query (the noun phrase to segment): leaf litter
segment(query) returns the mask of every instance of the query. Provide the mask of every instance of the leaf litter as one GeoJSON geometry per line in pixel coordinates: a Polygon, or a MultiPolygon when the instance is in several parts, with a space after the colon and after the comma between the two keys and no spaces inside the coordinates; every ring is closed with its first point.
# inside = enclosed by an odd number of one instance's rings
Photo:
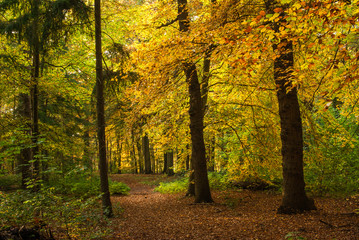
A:
{"type": "Polygon", "coordinates": [[[113,234],[106,239],[154,239],[158,240],[177,239],[221,239],[225,240],[244,239],[329,239],[352,240],[359,239],[359,214],[354,213],[359,209],[359,196],[353,197],[336,199],[330,198],[314,198],[318,210],[292,215],[285,215],[277,214],[276,211],[281,202],[281,195],[277,193],[268,191],[233,190],[219,191],[212,191],[213,198],[216,203],[208,204],[193,204],[194,198],[184,197],[184,193],[174,194],[163,194],[153,191],[155,186],[147,184],[167,179],[160,175],[140,175],[124,174],[122,175],[113,175],[112,180],[120,181],[130,186],[131,190],[128,196],[112,197],[113,204],[118,204],[124,209],[123,213],[112,220],[113,234]]]}

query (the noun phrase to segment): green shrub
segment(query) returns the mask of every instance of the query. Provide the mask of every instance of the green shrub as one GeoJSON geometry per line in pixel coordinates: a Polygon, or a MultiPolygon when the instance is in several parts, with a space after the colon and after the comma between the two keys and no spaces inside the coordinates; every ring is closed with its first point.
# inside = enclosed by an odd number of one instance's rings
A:
{"type": "Polygon", "coordinates": [[[229,188],[231,185],[229,178],[227,174],[223,172],[209,172],[208,175],[210,187],[212,189],[223,190],[229,188]]]}
{"type": "Polygon", "coordinates": [[[57,239],[71,238],[72,239],[91,239],[97,237],[101,238],[110,234],[109,221],[103,217],[101,207],[98,203],[100,196],[93,197],[83,200],[76,198],[70,198],[66,196],[55,194],[52,188],[44,188],[38,192],[20,190],[12,193],[7,194],[0,192],[0,229],[4,229],[10,227],[32,227],[40,225],[45,226],[51,230],[57,230],[52,233],[60,236],[53,236],[57,239]]]}
{"type": "MultiPolygon", "coordinates": [[[[186,191],[188,187],[189,182],[188,181],[188,176],[186,177],[182,177],[174,181],[170,182],[161,182],[158,187],[155,188],[155,191],[162,193],[177,193],[186,191]]],[[[228,177],[226,173],[213,172],[209,172],[208,175],[210,187],[212,189],[222,189],[222,190],[227,188],[230,187],[230,182],[228,177]]]]}
{"type": "Polygon", "coordinates": [[[114,182],[110,181],[109,186],[109,188],[111,195],[128,195],[130,190],[130,187],[129,187],[125,184],[121,182],[114,182]]]}
{"type": "Polygon", "coordinates": [[[162,193],[177,193],[182,192],[186,190],[188,186],[188,177],[184,178],[181,178],[176,180],[172,182],[161,182],[158,187],[156,187],[154,191],[156,191],[162,193]]]}
{"type": "Polygon", "coordinates": [[[61,194],[70,195],[83,198],[87,198],[87,197],[100,195],[100,184],[99,177],[87,171],[80,169],[75,169],[65,174],[52,174],[48,183],[45,183],[46,187],[53,187],[55,192],[61,194]]]}
{"type": "Polygon", "coordinates": [[[1,175],[0,178],[0,190],[9,190],[19,188],[21,184],[21,175],[9,174],[5,175],[1,175]]]}

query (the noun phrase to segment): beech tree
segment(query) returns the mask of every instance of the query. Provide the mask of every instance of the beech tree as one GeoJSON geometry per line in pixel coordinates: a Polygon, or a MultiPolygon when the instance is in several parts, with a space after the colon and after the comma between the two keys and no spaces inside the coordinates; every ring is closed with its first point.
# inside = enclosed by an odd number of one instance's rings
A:
{"type": "MultiPolygon", "coordinates": [[[[182,63],[188,87],[190,105],[189,109],[191,138],[192,142],[192,157],[194,173],[195,189],[195,202],[213,202],[210,191],[207,172],[206,153],[203,135],[203,107],[201,89],[195,64],[187,60],[182,63]]],[[[185,33],[189,31],[190,25],[187,4],[187,0],[177,0],[178,8],[178,14],[179,28],[180,32],[185,33]]]]}
{"type": "MultiPolygon", "coordinates": [[[[274,61],[274,79],[277,87],[276,91],[278,100],[281,131],[282,150],[283,184],[283,196],[282,203],[278,210],[279,213],[292,213],[297,211],[310,210],[316,209],[312,200],[306,196],[303,169],[303,130],[299,104],[297,94],[297,87],[292,84],[294,61],[293,44],[289,39],[282,38],[278,44],[273,44],[273,49],[279,52],[274,61]]],[[[273,23],[273,28],[276,33],[280,32],[280,26],[286,27],[286,21],[282,17],[281,20],[273,23]]],[[[274,1],[267,1],[266,8],[273,13],[274,7],[284,7],[278,4],[274,1]]]]}
{"type": "Polygon", "coordinates": [[[104,90],[104,81],[102,65],[103,58],[102,57],[102,46],[101,19],[101,0],[95,0],[95,26],[96,66],[96,79],[97,117],[97,128],[99,151],[99,164],[100,178],[102,197],[103,214],[107,217],[113,217],[113,212],[110,197],[108,178],[108,169],[106,153],[106,136],[105,113],[104,90]]]}

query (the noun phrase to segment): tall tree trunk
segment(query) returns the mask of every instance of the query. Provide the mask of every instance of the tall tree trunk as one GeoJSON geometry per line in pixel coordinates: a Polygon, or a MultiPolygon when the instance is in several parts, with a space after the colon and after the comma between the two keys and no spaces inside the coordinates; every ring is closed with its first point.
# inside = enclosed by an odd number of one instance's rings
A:
{"type": "MultiPolygon", "coordinates": [[[[30,180],[31,174],[30,162],[31,160],[31,149],[29,146],[25,146],[21,149],[20,156],[20,167],[22,176],[21,180],[21,185],[23,189],[26,189],[28,181],[30,180]]],[[[26,122],[25,129],[25,134],[30,135],[31,135],[31,122],[31,111],[30,96],[27,94],[24,93],[20,94],[20,115],[24,120],[25,124],[26,122]]]]}
{"type": "Polygon", "coordinates": [[[163,158],[164,160],[164,164],[163,173],[167,173],[168,165],[167,156],[167,152],[164,152],[163,158]]]}
{"type": "Polygon", "coordinates": [[[142,142],[143,154],[145,166],[145,174],[150,174],[152,173],[151,166],[150,151],[149,144],[149,140],[147,134],[144,137],[143,135],[142,142]]]}
{"type": "Polygon", "coordinates": [[[151,167],[151,169],[152,173],[156,173],[156,163],[154,149],[153,147],[150,147],[149,151],[150,150],[151,167]]]}
{"type": "Polygon", "coordinates": [[[122,147],[122,142],[121,145],[119,139],[117,139],[117,170],[118,168],[117,173],[119,174],[123,173],[121,171],[121,165],[122,157],[121,159],[122,147]]]}
{"type": "Polygon", "coordinates": [[[108,168],[106,160],[106,146],[105,125],[105,121],[104,82],[102,64],[102,52],[101,29],[101,0],[95,0],[95,32],[96,54],[96,83],[97,105],[97,124],[98,130],[99,152],[99,166],[101,187],[102,199],[103,214],[107,217],[112,217],[113,215],[112,206],[110,198],[109,186],[108,177],[108,168]]]}
{"type": "Polygon", "coordinates": [[[92,164],[90,154],[90,137],[89,130],[88,126],[85,126],[85,131],[83,136],[84,144],[83,154],[82,161],[83,166],[88,170],[90,170],[92,173],[92,164]]]}
{"type": "Polygon", "coordinates": [[[40,48],[38,24],[39,14],[39,4],[40,6],[39,0],[34,0],[32,7],[32,13],[35,18],[34,18],[31,43],[32,49],[31,54],[32,52],[32,58],[31,87],[31,91],[30,96],[31,94],[32,120],[32,141],[34,145],[32,149],[33,172],[34,190],[39,190],[40,185],[38,183],[40,175],[40,168],[39,155],[38,157],[39,151],[38,140],[39,136],[39,132],[38,101],[38,82],[40,74],[40,48]]]}
{"type": "MultiPolygon", "coordinates": [[[[213,202],[211,195],[207,173],[206,156],[203,134],[203,117],[201,89],[195,64],[189,61],[182,62],[188,85],[190,104],[189,112],[190,118],[190,128],[192,144],[192,154],[195,184],[195,203],[206,202],[213,202]]],[[[187,0],[177,0],[178,6],[178,16],[180,32],[189,32],[189,20],[187,4],[187,0]]]]}
{"type": "Polygon", "coordinates": [[[166,154],[167,164],[167,169],[166,173],[168,176],[172,176],[174,175],[173,164],[173,150],[169,150],[166,154]]]}
{"type": "MultiPolygon", "coordinates": [[[[297,94],[297,89],[292,84],[294,61],[293,46],[292,42],[286,39],[281,39],[280,44],[273,44],[273,49],[277,51],[279,55],[274,61],[274,78],[277,88],[277,96],[279,107],[279,111],[281,131],[283,179],[283,196],[282,203],[278,210],[278,213],[294,213],[306,210],[311,210],[315,209],[313,200],[309,199],[305,192],[305,186],[303,170],[303,141],[302,124],[299,104],[297,94]]],[[[279,26],[285,26],[284,13],[281,20],[273,24],[274,31],[279,33],[279,26]]],[[[276,1],[267,2],[267,10],[272,10],[276,1]]]]}
{"type": "MultiPolygon", "coordinates": [[[[139,172],[140,174],[144,173],[143,163],[142,159],[143,161],[143,152],[141,146],[141,142],[140,144],[141,139],[138,139],[137,143],[136,141],[137,146],[138,156],[138,160],[139,172]]],[[[137,169],[136,172],[137,174],[137,169]]]]}

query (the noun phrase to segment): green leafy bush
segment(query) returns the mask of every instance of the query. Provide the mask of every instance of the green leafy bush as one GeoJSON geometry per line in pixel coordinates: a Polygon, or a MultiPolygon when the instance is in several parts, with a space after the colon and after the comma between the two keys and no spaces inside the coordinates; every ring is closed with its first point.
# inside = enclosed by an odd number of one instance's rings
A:
{"type": "Polygon", "coordinates": [[[103,237],[110,234],[109,221],[103,217],[101,207],[98,203],[100,196],[93,197],[83,200],[66,196],[55,194],[53,188],[44,188],[38,192],[20,190],[12,193],[7,194],[0,192],[0,229],[4,229],[10,227],[32,227],[41,225],[51,230],[57,240],[66,238],[77,239],[91,239],[97,237],[103,237]]]}
{"type": "Polygon", "coordinates": [[[21,176],[19,175],[12,174],[9,174],[5,175],[1,175],[0,178],[0,190],[7,190],[19,188],[21,184],[21,176]]]}
{"type": "Polygon", "coordinates": [[[56,193],[70,195],[78,197],[85,198],[92,196],[100,195],[100,190],[99,188],[100,184],[99,177],[87,171],[80,169],[75,169],[63,175],[61,174],[52,174],[49,181],[48,186],[53,187],[56,193]]]}
{"type": "Polygon", "coordinates": [[[114,182],[110,181],[109,186],[109,188],[111,195],[128,195],[130,190],[130,187],[129,187],[125,184],[121,182],[114,182]]]}
{"type": "Polygon", "coordinates": [[[162,193],[177,193],[182,192],[186,190],[188,186],[188,177],[184,178],[181,178],[171,182],[161,182],[158,187],[155,188],[155,191],[162,193]]]}
{"type": "MultiPolygon", "coordinates": [[[[161,182],[159,186],[155,188],[155,191],[163,193],[177,193],[186,191],[188,187],[189,182],[188,181],[188,176],[184,177],[182,177],[174,181],[170,182],[161,182]]],[[[211,189],[225,189],[229,187],[230,187],[230,182],[227,174],[225,173],[213,172],[209,172],[208,174],[209,182],[211,189]]]]}
{"type": "Polygon", "coordinates": [[[224,172],[209,172],[208,175],[210,187],[211,189],[215,189],[222,190],[227,188],[231,186],[231,184],[228,175],[224,172]]]}

